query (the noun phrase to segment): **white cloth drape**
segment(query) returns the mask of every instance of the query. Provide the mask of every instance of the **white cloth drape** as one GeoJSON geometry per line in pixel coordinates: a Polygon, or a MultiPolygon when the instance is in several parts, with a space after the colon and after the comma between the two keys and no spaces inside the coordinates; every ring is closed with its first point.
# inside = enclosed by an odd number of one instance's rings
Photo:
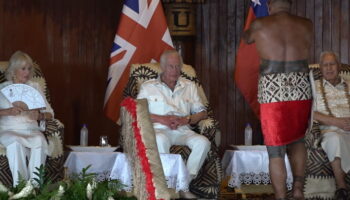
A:
{"type": "MultiPolygon", "coordinates": [[[[222,162],[223,168],[226,176],[230,177],[228,184],[229,187],[239,187],[243,184],[267,184],[271,183],[270,179],[269,170],[269,161],[268,154],[266,150],[226,150],[222,162]]],[[[287,156],[285,156],[285,162],[287,170],[287,180],[286,182],[288,190],[292,188],[293,177],[289,161],[287,156]]]]}
{"type": "MultiPolygon", "coordinates": [[[[121,181],[125,186],[124,190],[131,191],[132,187],[132,170],[124,153],[116,152],[71,152],[68,157],[64,165],[67,169],[68,174],[76,174],[81,172],[81,170],[89,165],[92,165],[87,172],[92,173],[97,173],[98,180],[109,179],[117,179],[121,181]]],[[[168,188],[174,188],[178,191],[188,191],[189,182],[190,180],[189,174],[185,165],[180,155],[178,154],[160,154],[160,156],[164,172],[167,182],[168,188]]]]}

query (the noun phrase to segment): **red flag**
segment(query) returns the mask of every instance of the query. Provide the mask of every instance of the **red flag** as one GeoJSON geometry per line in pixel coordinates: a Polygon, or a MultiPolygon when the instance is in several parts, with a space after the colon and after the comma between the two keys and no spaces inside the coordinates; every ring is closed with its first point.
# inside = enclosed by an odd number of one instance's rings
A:
{"type": "Polygon", "coordinates": [[[144,63],[158,61],[163,51],[173,49],[173,46],[160,0],[125,0],[116,35],[111,52],[109,69],[107,90],[105,96],[104,110],[107,117],[114,121],[117,121],[119,116],[120,104],[122,100],[124,87],[126,86],[128,79],[130,65],[136,63],[144,63]]]}
{"type": "MultiPolygon", "coordinates": [[[[260,58],[256,48],[255,43],[251,44],[247,44],[242,40],[241,40],[236,59],[236,65],[234,77],[237,86],[252,109],[259,118],[260,113],[259,104],[257,100],[258,81],[259,75],[259,70],[260,58]]],[[[244,29],[244,31],[248,29],[253,20],[257,17],[262,17],[268,15],[267,0],[252,0],[251,6],[249,10],[248,15],[244,29]]]]}

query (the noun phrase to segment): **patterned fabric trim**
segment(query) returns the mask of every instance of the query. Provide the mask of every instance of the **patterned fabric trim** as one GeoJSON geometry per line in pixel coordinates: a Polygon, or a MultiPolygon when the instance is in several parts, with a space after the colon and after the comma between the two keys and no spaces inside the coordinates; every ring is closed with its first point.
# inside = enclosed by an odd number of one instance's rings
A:
{"type": "Polygon", "coordinates": [[[305,187],[304,185],[305,190],[304,194],[306,199],[313,199],[313,198],[321,200],[322,199],[333,199],[335,190],[336,190],[335,184],[335,180],[333,177],[323,178],[325,177],[321,177],[307,176],[305,182],[305,187]]]}
{"type": "Polygon", "coordinates": [[[269,103],[286,101],[303,100],[308,100],[312,98],[312,95],[308,73],[298,72],[294,72],[290,73],[284,73],[272,74],[261,76],[259,80],[258,93],[258,99],[259,103],[269,103]]]}
{"type": "Polygon", "coordinates": [[[121,104],[122,108],[121,111],[123,123],[122,129],[122,133],[124,137],[124,150],[130,163],[133,167],[133,176],[134,194],[138,199],[143,200],[170,199],[170,194],[166,185],[164,174],[161,167],[161,163],[157,147],[152,124],[149,118],[145,117],[149,115],[147,101],[145,100],[135,100],[131,98],[125,98],[121,104]]]}
{"type": "MultiPolygon", "coordinates": [[[[319,123],[314,122],[313,126],[311,131],[307,133],[305,139],[308,157],[306,165],[305,190],[304,188],[306,200],[324,200],[333,199],[335,190],[335,184],[333,172],[330,163],[326,154],[323,150],[320,144],[322,139],[319,127],[319,123]]],[[[350,184],[350,173],[348,173],[346,177],[346,182],[349,187],[350,184]]]]}

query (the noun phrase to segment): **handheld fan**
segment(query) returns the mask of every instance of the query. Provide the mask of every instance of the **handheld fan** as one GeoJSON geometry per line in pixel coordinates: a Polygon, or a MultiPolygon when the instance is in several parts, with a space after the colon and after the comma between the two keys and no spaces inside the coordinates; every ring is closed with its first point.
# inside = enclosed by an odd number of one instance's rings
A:
{"type": "Polygon", "coordinates": [[[44,98],[43,97],[36,89],[28,85],[24,84],[11,84],[1,89],[1,93],[12,103],[19,101],[24,102],[28,107],[28,109],[35,109],[42,108],[46,107],[44,98]]]}

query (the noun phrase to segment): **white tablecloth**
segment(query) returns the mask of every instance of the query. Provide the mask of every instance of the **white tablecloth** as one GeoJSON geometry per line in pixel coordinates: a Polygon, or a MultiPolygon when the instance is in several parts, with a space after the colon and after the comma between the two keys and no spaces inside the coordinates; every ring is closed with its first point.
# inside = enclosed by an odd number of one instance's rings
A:
{"type": "MultiPolygon", "coordinates": [[[[228,187],[240,187],[242,183],[245,184],[267,184],[271,183],[269,174],[269,170],[268,166],[269,162],[268,155],[266,150],[226,150],[224,156],[222,160],[222,165],[225,172],[225,176],[229,176],[228,187]]],[[[287,155],[285,158],[285,162],[287,170],[287,188],[290,190],[292,187],[293,178],[289,161],[287,155]]]]}
{"type": "MultiPolygon", "coordinates": [[[[125,190],[130,191],[132,188],[132,170],[130,166],[124,153],[116,152],[70,152],[70,153],[64,165],[67,169],[68,175],[80,173],[82,169],[90,165],[92,165],[87,172],[90,173],[97,173],[97,180],[112,179],[119,179],[122,184],[126,185],[125,190]]],[[[189,174],[187,169],[180,155],[178,154],[160,154],[161,161],[166,178],[168,187],[176,189],[176,191],[188,191],[189,181],[189,174]]]]}

